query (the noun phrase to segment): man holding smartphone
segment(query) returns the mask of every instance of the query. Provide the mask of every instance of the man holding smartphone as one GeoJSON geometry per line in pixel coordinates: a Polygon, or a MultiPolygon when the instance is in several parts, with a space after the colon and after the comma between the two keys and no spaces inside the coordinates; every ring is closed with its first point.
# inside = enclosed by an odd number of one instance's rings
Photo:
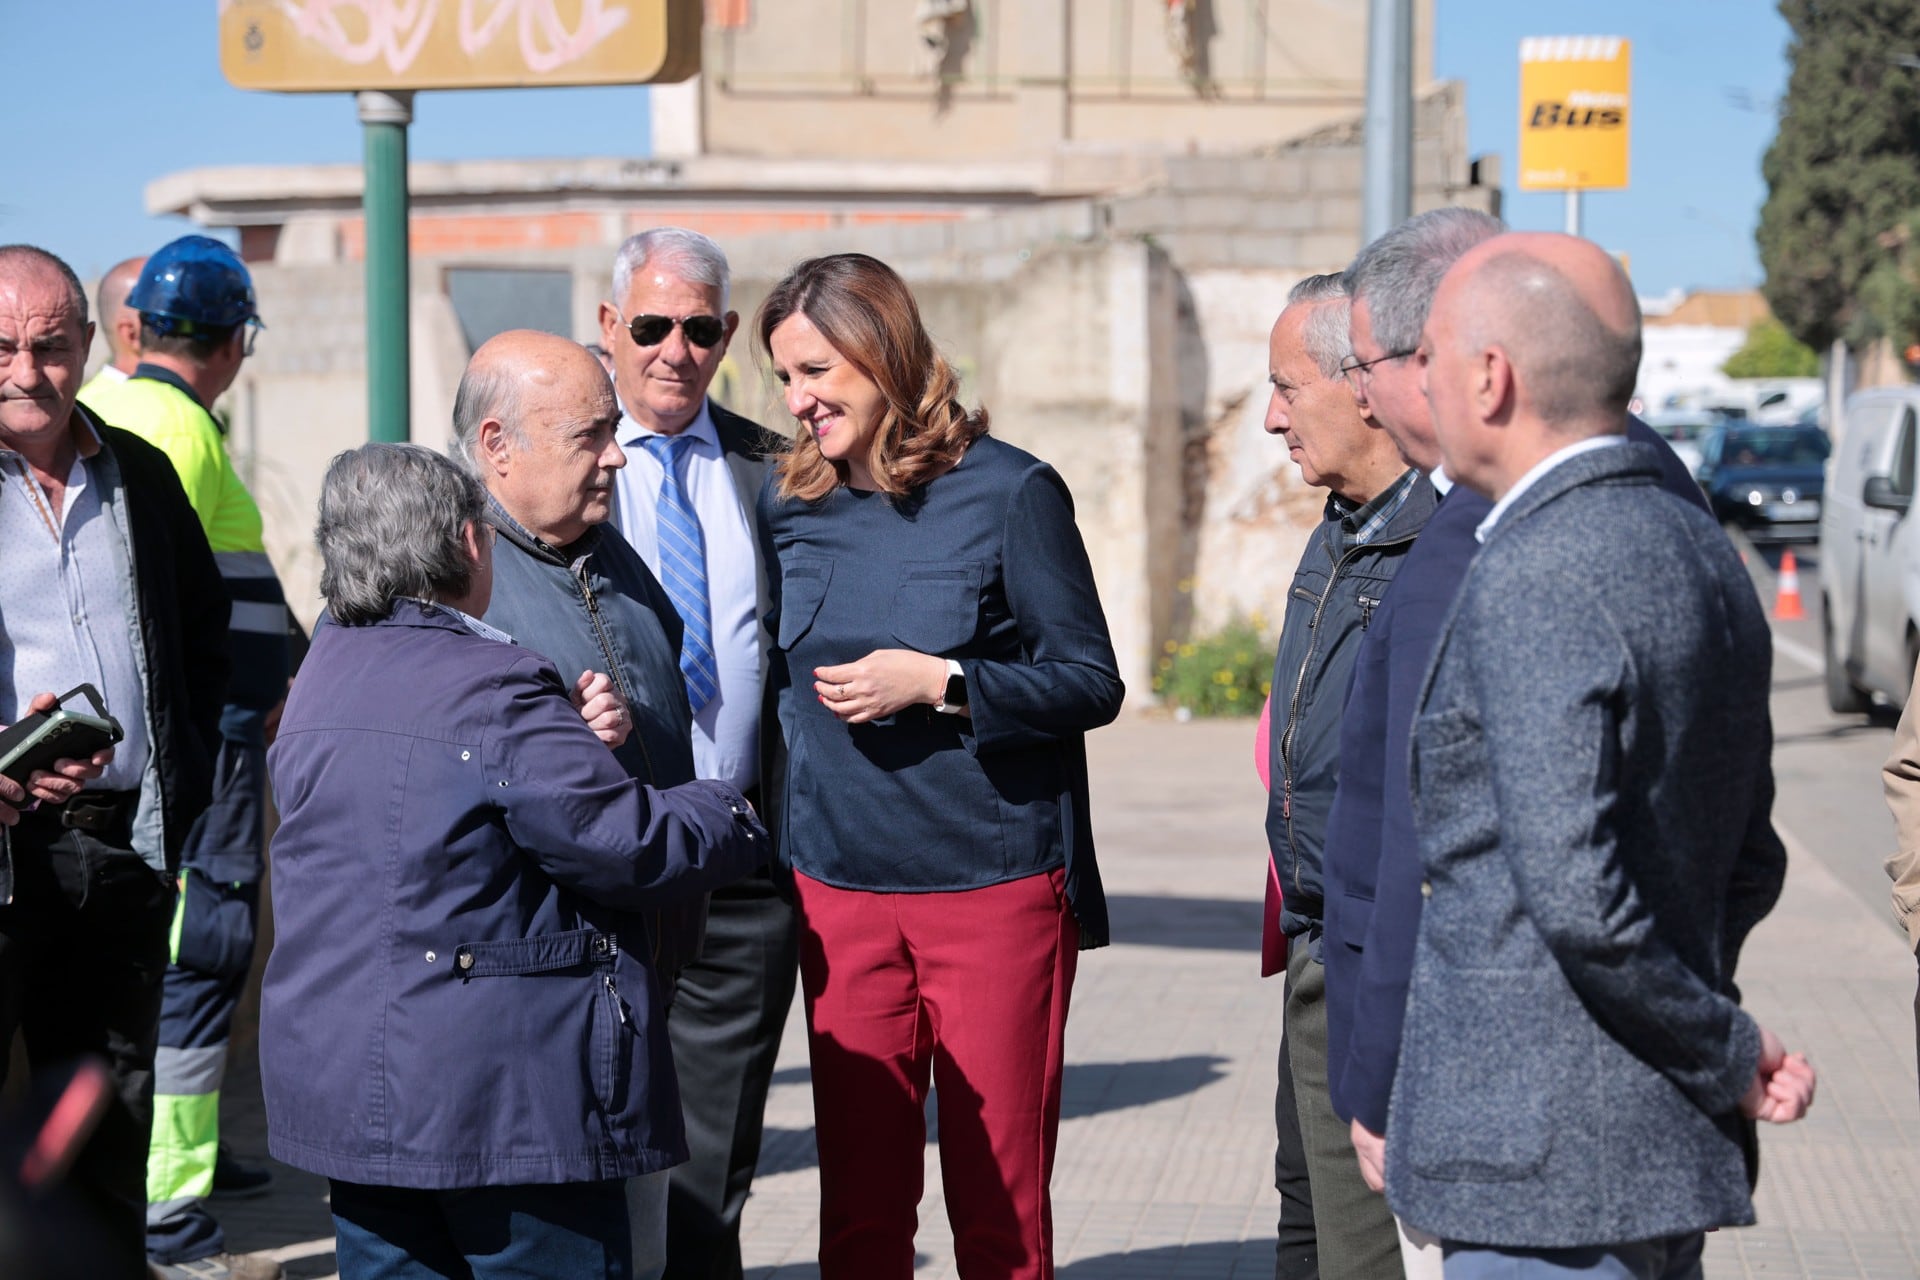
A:
{"type": "Polygon", "coordinates": [[[219,1110],[230,1030],[251,966],[263,865],[267,719],[286,694],[289,679],[288,618],[283,590],[264,547],[262,515],[229,456],[226,434],[211,408],[237,378],[261,326],[250,273],[230,246],[191,234],[168,243],[148,258],[126,299],[137,318],[142,358],[127,379],[82,389],[81,402],[107,422],[136,434],[168,456],[206,535],[232,604],[229,640],[233,666],[221,719],[214,795],[187,841],[180,865],[180,901],[172,928],[155,1069],[154,1126],[148,1166],[148,1255],[160,1276],[191,1274],[199,1280],[277,1280],[283,1268],[268,1258],[228,1253],[223,1228],[205,1204],[208,1194],[260,1195],[272,1181],[268,1172],[233,1159],[220,1139],[219,1110]]]}
{"type": "Polygon", "coordinates": [[[0,545],[7,547],[7,572],[0,575],[0,725],[53,706],[52,692],[91,682],[127,735],[114,751],[31,776],[29,788],[0,784],[0,1044],[21,1030],[34,1069],[92,1053],[108,1062],[117,1096],[69,1178],[100,1229],[77,1246],[99,1251],[99,1275],[143,1275],[146,1160],[161,985],[174,900],[173,875],[187,831],[206,803],[227,671],[228,600],[206,539],[166,456],[137,438],[104,425],[74,402],[93,331],[82,286],[68,265],[43,249],[0,246],[0,545]]]}

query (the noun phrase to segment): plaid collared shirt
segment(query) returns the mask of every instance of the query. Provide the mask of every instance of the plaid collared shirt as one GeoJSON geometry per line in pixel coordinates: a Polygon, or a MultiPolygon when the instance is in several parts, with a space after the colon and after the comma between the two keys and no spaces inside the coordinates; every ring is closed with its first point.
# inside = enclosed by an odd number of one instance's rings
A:
{"type": "Polygon", "coordinates": [[[1419,473],[1410,467],[1394,482],[1368,502],[1356,506],[1335,495],[1330,495],[1328,511],[1335,519],[1329,534],[1329,551],[1336,561],[1355,547],[1364,545],[1380,534],[1398,513],[1411,493],[1419,473]]]}

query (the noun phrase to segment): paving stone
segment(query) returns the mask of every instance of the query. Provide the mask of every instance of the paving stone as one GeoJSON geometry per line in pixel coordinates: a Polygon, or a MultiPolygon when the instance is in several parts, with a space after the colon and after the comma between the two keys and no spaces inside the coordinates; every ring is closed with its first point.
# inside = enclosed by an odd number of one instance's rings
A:
{"type": "MultiPolygon", "coordinates": [[[[1116,945],[1082,955],[1067,1040],[1068,1069],[1055,1188],[1057,1255],[1061,1280],[1110,1280],[1138,1276],[1233,1280],[1270,1276],[1277,1197],[1271,1187],[1273,1076],[1280,1040],[1281,984],[1257,978],[1258,913],[1264,873],[1263,798],[1251,771],[1251,724],[1134,721],[1092,736],[1094,823],[1115,922],[1116,945]]],[[[1704,1267],[1711,1280],[1758,1277],[1909,1279],[1920,1274],[1920,1112],[1916,1111],[1912,1020],[1913,959],[1887,925],[1841,887],[1818,860],[1796,852],[1781,904],[1747,944],[1739,974],[1748,1007],[1793,1048],[1809,1051],[1822,1072],[1821,1097],[1802,1125],[1764,1131],[1757,1227],[1711,1234],[1704,1267]]],[[[797,1003],[787,1027],[768,1110],[765,1167],[745,1212],[743,1250],[750,1280],[817,1280],[817,1184],[803,1022],[797,1003]]],[[[234,1248],[274,1250],[297,1280],[332,1274],[332,1245],[323,1181],[280,1166],[272,1195],[220,1208],[234,1248]]],[[[935,1146],[928,1147],[916,1280],[955,1276],[935,1146]]],[[[249,1157],[265,1151],[256,1069],[241,1051],[229,1087],[228,1130],[249,1157]]]]}

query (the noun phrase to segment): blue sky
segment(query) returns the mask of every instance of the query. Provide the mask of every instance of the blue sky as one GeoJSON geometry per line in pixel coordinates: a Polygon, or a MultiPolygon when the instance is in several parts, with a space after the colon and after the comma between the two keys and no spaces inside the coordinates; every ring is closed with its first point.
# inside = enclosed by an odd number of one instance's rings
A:
{"type": "MultiPolygon", "coordinates": [[[[1769,0],[1436,0],[1435,72],[1467,82],[1471,149],[1500,154],[1508,220],[1522,229],[1559,229],[1565,216],[1562,196],[1517,192],[1517,46],[1524,35],[1595,34],[1626,36],[1634,41],[1632,188],[1586,196],[1585,231],[1609,249],[1628,255],[1641,293],[1659,293],[1673,287],[1737,287],[1761,280],[1751,232],[1766,192],[1758,171],[1786,79],[1787,28],[1769,0]]],[[[228,86],[218,70],[215,0],[71,0],[67,3],[10,3],[6,26],[13,129],[0,191],[0,240],[37,242],[67,257],[84,276],[191,228],[184,220],[148,218],[142,201],[145,183],[171,171],[223,164],[359,162],[359,130],[349,96],[244,93],[228,86]]],[[[647,146],[647,92],[642,87],[421,94],[409,140],[414,159],[642,154],[647,146]]]]}

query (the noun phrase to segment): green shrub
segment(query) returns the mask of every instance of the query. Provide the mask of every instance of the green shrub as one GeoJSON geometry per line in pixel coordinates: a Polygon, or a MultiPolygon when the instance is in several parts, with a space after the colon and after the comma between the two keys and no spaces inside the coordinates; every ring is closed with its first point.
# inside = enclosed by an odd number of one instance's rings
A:
{"type": "Polygon", "coordinates": [[[1186,641],[1167,641],[1156,665],[1153,688],[1165,704],[1200,717],[1258,716],[1269,690],[1275,643],[1263,634],[1264,621],[1258,613],[1250,619],[1235,618],[1218,632],[1186,641]]]}

